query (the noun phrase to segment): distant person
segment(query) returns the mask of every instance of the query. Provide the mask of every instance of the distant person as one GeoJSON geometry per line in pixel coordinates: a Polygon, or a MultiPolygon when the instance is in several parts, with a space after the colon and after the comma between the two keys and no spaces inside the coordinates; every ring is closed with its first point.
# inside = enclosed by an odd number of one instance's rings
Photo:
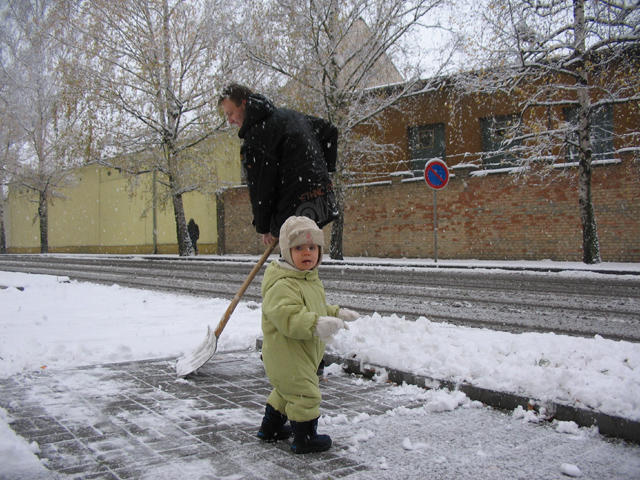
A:
{"type": "Polygon", "coordinates": [[[352,321],[360,316],[357,312],[326,303],[324,287],[319,278],[317,267],[321,261],[324,236],[314,221],[305,216],[293,216],[285,221],[279,233],[279,238],[282,260],[274,260],[265,271],[262,284],[262,320],[263,342],[262,353],[265,370],[273,389],[268,398],[258,437],[267,442],[286,439],[293,433],[292,451],[297,454],[326,451],[331,447],[332,441],[328,435],[318,435],[317,430],[321,397],[318,376],[316,372],[324,353],[326,343],[342,328],[346,328],[345,321],[352,321]],[[288,419],[292,427],[285,426],[288,419]]]}
{"type": "Polygon", "coordinates": [[[192,245],[194,249],[195,255],[198,255],[198,250],[197,243],[199,236],[199,226],[195,222],[193,218],[191,218],[188,223],[187,228],[188,228],[188,232],[192,245]]]}
{"type": "Polygon", "coordinates": [[[230,124],[239,127],[238,136],[244,140],[241,148],[242,166],[246,175],[253,215],[253,224],[266,245],[271,243],[278,235],[283,222],[292,215],[306,216],[314,220],[320,228],[337,218],[338,214],[333,186],[328,171],[335,171],[338,134],[336,127],[322,119],[306,115],[293,110],[275,107],[273,103],[262,95],[253,92],[247,87],[233,83],[224,88],[218,102],[230,124]]]}

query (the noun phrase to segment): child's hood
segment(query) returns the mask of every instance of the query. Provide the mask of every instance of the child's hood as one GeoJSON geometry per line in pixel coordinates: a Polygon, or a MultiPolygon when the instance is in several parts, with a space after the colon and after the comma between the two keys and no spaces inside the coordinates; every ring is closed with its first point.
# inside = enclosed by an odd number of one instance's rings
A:
{"type": "Polygon", "coordinates": [[[304,216],[290,216],[283,224],[280,230],[279,242],[282,258],[291,265],[295,265],[291,256],[290,249],[299,245],[308,244],[315,244],[319,247],[317,267],[321,262],[322,258],[322,250],[324,246],[324,236],[322,231],[317,225],[314,220],[304,216]]]}

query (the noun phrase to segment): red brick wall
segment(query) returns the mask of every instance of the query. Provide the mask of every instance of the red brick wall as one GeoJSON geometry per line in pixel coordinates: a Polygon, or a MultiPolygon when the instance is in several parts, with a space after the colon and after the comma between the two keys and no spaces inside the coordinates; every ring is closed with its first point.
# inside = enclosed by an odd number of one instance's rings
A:
{"type": "MultiPolygon", "coordinates": [[[[543,180],[534,177],[518,180],[512,174],[494,173],[479,178],[459,170],[453,170],[448,186],[437,193],[438,239],[438,259],[549,259],[563,261],[582,261],[582,234],[579,215],[575,175],[564,175],[562,171],[543,180]]],[[[397,176],[394,181],[379,185],[353,187],[348,190],[345,209],[344,256],[434,258],[433,219],[433,191],[422,181],[401,182],[397,176]]],[[[637,167],[630,160],[620,164],[594,167],[592,184],[595,209],[603,261],[640,262],[640,175],[637,167]]],[[[221,196],[224,212],[223,244],[225,253],[256,253],[264,250],[251,224],[252,218],[246,188],[236,188],[225,191],[221,196]]]]}
{"type": "Polygon", "coordinates": [[[219,253],[260,253],[262,244],[252,224],[253,217],[249,200],[248,191],[247,187],[237,187],[225,190],[217,196],[218,220],[218,239],[219,253]]]}

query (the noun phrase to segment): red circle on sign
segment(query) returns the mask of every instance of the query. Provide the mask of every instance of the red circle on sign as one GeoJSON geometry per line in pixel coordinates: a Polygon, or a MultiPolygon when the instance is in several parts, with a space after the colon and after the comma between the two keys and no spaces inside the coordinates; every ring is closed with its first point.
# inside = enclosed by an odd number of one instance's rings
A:
{"type": "Polygon", "coordinates": [[[432,159],[425,165],[424,176],[425,180],[429,187],[436,189],[442,189],[447,185],[449,178],[449,173],[447,165],[441,159],[432,159]]]}

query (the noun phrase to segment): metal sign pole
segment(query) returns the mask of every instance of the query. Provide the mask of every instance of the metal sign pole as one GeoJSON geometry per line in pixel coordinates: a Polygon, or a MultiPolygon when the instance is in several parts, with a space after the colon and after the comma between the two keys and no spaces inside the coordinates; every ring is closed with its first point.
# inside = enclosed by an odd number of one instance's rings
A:
{"type": "Polygon", "coordinates": [[[433,218],[434,240],[434,256],[436,265],[438,261],[438,253],[437,232],[438,228],[437,219],[437,190],[434,189],[433,194],[433,218]]]}
{"type": "Polygon", "coordinates": [[[449,179],[449,171],[446,163],[439,159],[431,159],[426,163],[424,171],[424,177],[427,185],[433,189],[433,224],[434,246],[434,259],[437,266],[438,259],[438,249],[437,232],[438,228],[437,217],[437,190],[444,188],[447,184],[449,179]]]}

